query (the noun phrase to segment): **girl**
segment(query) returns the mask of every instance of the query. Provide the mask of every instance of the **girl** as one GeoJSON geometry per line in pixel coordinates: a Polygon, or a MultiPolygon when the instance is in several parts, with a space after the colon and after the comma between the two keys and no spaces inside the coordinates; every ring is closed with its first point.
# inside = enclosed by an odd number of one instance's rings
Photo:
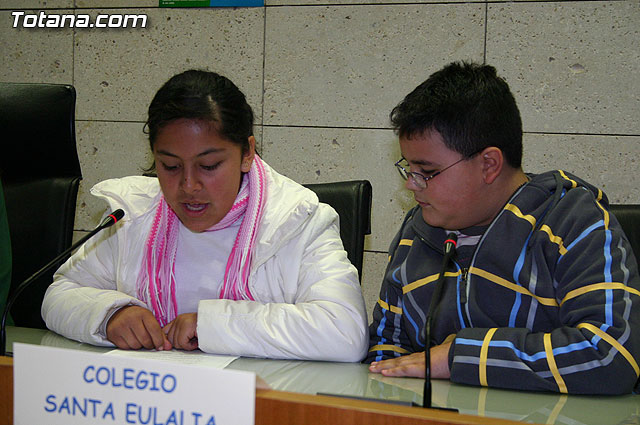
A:
{"type": "Polygon", "coordinates": [[[112,209],[121,208],[127,213],[121,222],[89,241],[58,270],[43,302],[42,313],[48,328],[69,338],[98,345],[114,345],[123,349],[199,349],[210,353],[259,357],[345,361],[361,361],[367,350],[367,320],[356,270],[349,262],[340,240],[337,215],[331,207],[319,203],[315,194],[274,171],[256,154],[252,132],[253,114],[242,92],[229,79],[211,72],[192,70],[172,77],[156,94],[149,108],[147,127],[158,178],[129,177],[101,182],[92,189],[92,194],[108,201],[112,209]]]}

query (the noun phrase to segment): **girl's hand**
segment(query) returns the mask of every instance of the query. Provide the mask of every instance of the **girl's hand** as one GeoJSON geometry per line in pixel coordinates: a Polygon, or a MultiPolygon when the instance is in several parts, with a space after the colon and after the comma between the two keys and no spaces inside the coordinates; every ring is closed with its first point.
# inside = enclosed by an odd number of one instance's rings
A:
{"type": "Polygon", "coordinates": [[[121,349],[141,349],[139,348],[154,349],[160,351],[173,349],[171,344],[159,324],[150,310],[139,306],[125,306],[118,310],[108,321],[106,331],[107,335],[107,339],[121,349]]]}
{"type": "Polygon", "coordinates": [[[186,313],[180,315],[175,319],[164,327],[163,330],[171,344],[176,348],[190,351],[198,348],[197,331],[197,313],[186,313]]]}

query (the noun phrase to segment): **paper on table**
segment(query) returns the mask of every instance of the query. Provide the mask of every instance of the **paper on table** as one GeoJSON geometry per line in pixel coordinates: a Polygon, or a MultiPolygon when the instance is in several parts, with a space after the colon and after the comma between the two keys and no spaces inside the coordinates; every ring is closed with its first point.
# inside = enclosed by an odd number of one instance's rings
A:
{"type": "Polygon", "coordinates": [[[204,353],[200,350],[188,351],[173,350],[169,351],[141,350],[124,350],[116,349],[104,354],[115,355],[119,356],[158,360],[176,363],[215,368],[219,369],[223,369],[233,361],[239,357],[236,356],[228,356],[209,354],[204,353]]]}
{"type": "MultiPolygon", "coordinates": [[[[114,349],[104,354],[119,356],[158,360],[182,364],[185,364],[222,369],[229,365],[232,361],[238,358],[238,356],[227,356],[203,353],[201,350],[187,351],[172,350],[168,351],[142,350],[126,350],[114,349]]],[[[271,389],[269,385],[262,378],[256,374],[256,388],[261,389],[271,389]]]]}

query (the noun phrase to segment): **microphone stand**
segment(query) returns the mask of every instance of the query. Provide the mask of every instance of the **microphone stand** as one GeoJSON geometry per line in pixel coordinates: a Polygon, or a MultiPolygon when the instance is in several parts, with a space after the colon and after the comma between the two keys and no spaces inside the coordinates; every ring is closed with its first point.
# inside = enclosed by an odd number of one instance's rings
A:
{"type": "MultiPolygon", "coordinates": [[[[444,256],[441,268],[430,303],[423,330],[423,334],[425,343],[425,378],[423,396],[423,408],[434,408],[432,405],[432,394],[430,356],[431,343],[430,342],[432,326],[435,317],[436,317],[442,295],[443,288],[446,269],[450,260],[455,252],[457,237],[455,233],[449,233],[445,241],[444,250],[444,256]]],[[[457,411],[457,409],[443,408],[437,408],[444,410],[450,410],[457,411]]]]}
{"type": "Polygon", "coordinates": [[[32,282],[36,280],[53,267],[68,257],[70,253],[100,231],[111,226],[117,222],[124,216],[124,212],[121,208],[106,216],[101,224],[88,234],[66,249],[51,261],[19,285],[8,298],[8,300],[3,312],[0,327],[0,356],[6,356],[6,321],[10,310],[14,302],[19,296],[32,282]]]}

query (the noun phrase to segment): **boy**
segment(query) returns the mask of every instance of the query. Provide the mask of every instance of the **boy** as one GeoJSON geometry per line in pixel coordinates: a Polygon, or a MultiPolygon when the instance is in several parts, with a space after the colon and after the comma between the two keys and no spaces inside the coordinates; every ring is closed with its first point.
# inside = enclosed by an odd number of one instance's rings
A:
{"type": "Polygon", "coordinates": [[[443,258],[442,246],[447,234],[454,232],[458,239],[457,253],[447,269],[440,305],[431,334],[431,375],[435,378],[449,378],[456,383],[529,390],[554,391],[564,393],[617,394],[630,393],[638,380],[640,348],[640,279],[636,259],[618,221],[609,213],[606,194],[571,174],[558,170],[536,175],[525,174],[522,169],[522,124],[516,102],[507,85],[491,66],[454,62],[431,76],[411,93],[391,113],[392,124],[398,135],[403,159],[396,164],[418,204],[408,214],[390,249],[390,260],[370,328],[371,346],[366,362],[371,362],[370,371],[390,376],[424,376],[425,341],[421,331],[443,258]]]}

